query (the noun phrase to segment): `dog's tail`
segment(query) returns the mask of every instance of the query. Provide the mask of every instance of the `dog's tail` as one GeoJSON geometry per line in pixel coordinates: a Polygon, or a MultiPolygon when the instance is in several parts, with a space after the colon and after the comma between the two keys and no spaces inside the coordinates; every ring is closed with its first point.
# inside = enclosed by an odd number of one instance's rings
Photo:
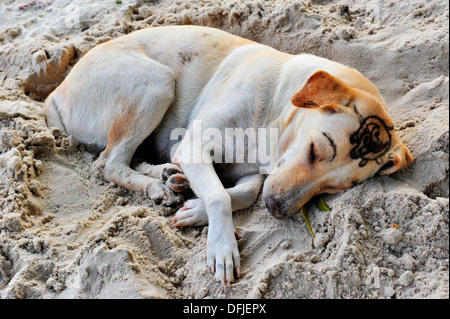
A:
{"type": "Polygon", "coordinates": [[[66,130],[63,122],[61,118],[58,106],[55,100],[55,96],[54,91],[53,93],[49,95],[44,104],[44,110],[46,121],[46,123],[49,128],[54,127],[58,128],[59,129],[64,132],[66,132],[66,130]]]}

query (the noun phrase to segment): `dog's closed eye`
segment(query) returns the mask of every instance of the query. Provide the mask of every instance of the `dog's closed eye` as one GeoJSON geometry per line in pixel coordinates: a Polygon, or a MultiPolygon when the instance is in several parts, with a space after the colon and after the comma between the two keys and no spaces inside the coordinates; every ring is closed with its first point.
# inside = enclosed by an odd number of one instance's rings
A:
{"type": "Polygon", "coordinates": [[[314,143],[312,143],[310,144],[309,153],[309,157],[308,159],[310,164],[312,165],[317,161],[318,157],[316,153],[316,151],[314,143]]]}

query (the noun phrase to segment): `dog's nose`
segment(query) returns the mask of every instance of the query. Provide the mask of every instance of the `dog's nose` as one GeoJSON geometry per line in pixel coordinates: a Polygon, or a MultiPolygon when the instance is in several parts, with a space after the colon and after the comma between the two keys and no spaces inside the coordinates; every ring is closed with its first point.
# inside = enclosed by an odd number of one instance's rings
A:
{"type": "Polygon", "coordinates": [[[281,211],[279,206],[274,197],[269,197],[266,201],[266,206],[268,210],[272,216],[278,219],[285,217],[285,216],[281,211]]]}

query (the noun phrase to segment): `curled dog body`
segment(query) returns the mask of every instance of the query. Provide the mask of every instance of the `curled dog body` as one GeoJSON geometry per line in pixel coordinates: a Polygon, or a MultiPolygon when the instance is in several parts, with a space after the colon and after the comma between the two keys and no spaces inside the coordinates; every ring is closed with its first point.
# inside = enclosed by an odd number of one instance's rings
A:
{"type": "Polygon", "coordinates": [[[102,163],[104,178],[131,190],[140,191],[160,205],[180,204],[169,195],[190,187],[198,197],[187,201],[172,218],[178,227],[209,224],[207,262],[216,279],[226,283],[231,283],[240,272],[239,253],[234,233],[232,212],[253,205],[262,186],[262,196],[270,213],[277,218],[293,215],[316,194],[339,192],[378,173],[389,174],[406,167],[412,162],[412,156],[397,136],[385,102],[374,85],[355,70],[332,61],[306,54],[291,55],[216,29],[191,26],[173,26],[141,30],[97,46],[82,57],[59,87],[46,99],[45,108],[48,125],[57,127],[86,144],[94,144],[103,149],[98,161],[102,163]],[[158,156],[165,164],[155,165],[145,172],[130,169],[131,159],[138,146],[151,135],[158,156]],[[242,151],[235,144],[227,148],[227,128],[247,133],[242,151]],[[274,168],[261,172],[262,156],[251,156],[252,148],[269,151],[274,168]],[[263,132],[277,127],[276,143],[259,138],[263,132]],[[181,129],[186,133],[178,139],[171,138],[174,131],[181,129]],[[194,139],[196,135],[222,137],[213,139],[194,139]]]}

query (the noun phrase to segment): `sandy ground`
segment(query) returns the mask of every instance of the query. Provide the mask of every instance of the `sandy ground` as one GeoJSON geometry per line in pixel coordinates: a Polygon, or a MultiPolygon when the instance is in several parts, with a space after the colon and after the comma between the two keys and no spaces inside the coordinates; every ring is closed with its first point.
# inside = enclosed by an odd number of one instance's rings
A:
{"type": "Polygon", "coordinates": [[[147,1],[42,1],[20,8],[26,1],[0,0],[0,298],[7,298],[403,298],[449,298],[449,45],[449,10],[447,1],[416,1],[352,0],[320,1],[207,0],[197,1],[173,0],[147,1]],[[69,136],[49,131],[43,119],[42,102],[83,54],[95,45],[138,29],[169,24],[193,24],[217,27],[291,53],[309,52],[341,62],[359,70],[376,84],[387,101],[398,132],[415,157],[415,162],[410,168],[387,177],[378,176],[341,194],[323,196],[332,211],[324,213],[311,204],[309,215],[315,238],[311,236],[301,215],[276,221],[266,210],[260,198],[252,208],[234,214],[239,239],[243,276],[228,289],[214,281],[206,266],[206,227],[179,230],[172,227],[169,218],[173,213],[155,206],[141,194],[132,193],[102,179],[90,170],[94,156],[69,136]]]}

